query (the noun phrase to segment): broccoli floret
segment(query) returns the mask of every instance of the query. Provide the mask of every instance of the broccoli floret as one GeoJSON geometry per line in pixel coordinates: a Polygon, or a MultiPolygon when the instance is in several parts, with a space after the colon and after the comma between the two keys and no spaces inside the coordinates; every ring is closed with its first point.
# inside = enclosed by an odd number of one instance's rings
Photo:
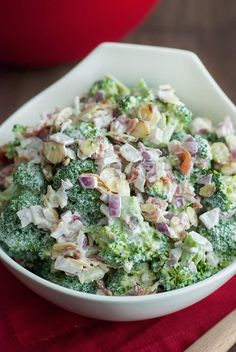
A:
{"type": "Polygon", "coordinates": [[[163,133],[161,145],[165,146],[172,138],[174,132],[181,133],[185,134],[189,129],[190,124],[192,119],[192,114],[187,108],[184,104],[180,103],[176,105],[177,104],[172,104],[168,103],[168,104],[158,102],[157,104],[162,114],[162,118],[158,121],[157,127],[161,129],[163,133]]]}
{"type": "Polygon", "coordinates": [[[208,132],[210,133],[205,133],[202,135],[206,140],[207,138],[208,142],[213,143],[217,142],[221,142],[225,143],[225,139],[222,137],[218,137],[216,133],[214,132],[208,132]]]}
{"type": "Polygon", "coordinates": [[[47,186],[47,183],[40,165],[31,163],[21,163],[17,168],[17,169],[13,175],[13,180],[14,184],[18,186],[18,187],[27,188],[33,191],[45,191],[47,186]]]}
{"type": "Polygon", "coordinates": [[[152,90],[146,83],[143,79],[141,79],[132,87],[131,92],[132,90],[132,95],[137,96],[141,96],[145,101],[149,101],[149,102],[154,100],[154,95],[152,90]]]}
{"type": "Polygon", "coordinates": [[[109,226],[103,226],[94,228],[94,230],[90,232],[95,241],[98,245],[100,249],[99,255],[104,262],[118,267],[122,266],[126,263],[131,261],[135,263],[148,260],[153,256],[160,245],[161,242],[159,238],[157,233],[151,228],[147,228],[147,231],[142,232],[136,242],[129,232],[126,227],[119,224],[109,226]]]}
{"type": "Polygon", "coordinates": [[[184,287],[192,284],[196,282],[197,281],[196,274],[196,273],[191,271],[188,267],[176,267],[170,266],[166,263],[161,270],[160,272],[159,283],[165,292],[166,291],[184,287]]]}
{"type": "Polygon", "coordinates": [[[192,120],[192,112],[183,104],[178,104],[176,105],[172,105],[171,107],[171,111],[178,120],[178,125],[176,131],[184,131],[188,130],[190,124],[192,120]]]}
{"type": "Polygon", "coordinates": [[[218,224],[209,230],[201,223],[198,227],[198,232],[207,238],[212,244],[214,250],[220,260],[220,266],[225,266],[229,264],[236,256],[236,226],[235,217],[228,219],[221,219],[218,224]]]}
{"type": "Polygon", "coordinates": [[[18,124],[15,124],[12,129],[12,132],[19,134],[21,134],[25,132],[26,131],[26,127],[22,125],[18,124]]]}
{"type": "Polygon", "coordinates": [[[34,205],[42,205],[42,202],[40,194],[36,192],[32,192],[31,190],[23,189],[21,189],[17,195],[18,196],[13,197],[10,202],[8,206],[9,210],[13,212],[17,212],[23,208],[27,208],[34,205]]]}
{"type": "Polygon", "coordinates": [[[210,172],[212,175],[212,181],[215,185],[216,186],[216,190],[212,196],[208,198],[205,198],[202,200],[204,205],[211,208],[219,207],[223,212],[228,212],[236,207],[236,175],[232,176],[226,176],[215,170],[213,170],[210,172]]]}
{"type": "Polygon", "coordinates": [[[178,184],[182,184],[184,182],[189,181],[192,185],[192,182],[190,182],[190,176],[186,176],[182,174],[182,172],[176,169],[173,170],[173,175],[175,179],[178,184]]]}
{"type": "Polygon", "coordinates": [[[100,209],[101,204],[100,195],[98,191],[91,189],[83,189],[79,183],[74,185],[74,187],[67,192],[68,196],[68,202],[66,208],[74,213],[75,212],[79,213],[82,219],[83,223],[88,225],[95,224],[100,220],[103,215],[101,214],[100,209]]]}
{"type": "Polygon", "coordinates": [[[174,140],[182,142],[188,137],[188,134],[186,132],[182,131],[177,131],[179,132],[174,132],[171,138],[171,140],[174,140]]]}
{"type": "Polygon", "coordinates": [[[104,262],[120,268],[129,262],[137,263],[146,261],[152,259],[154,256],[159,255],[164,252],[167,245],[166,237],[157,231],[142,219],[140,208],[136,198],[134,197],[122,197],[122,213],[120,218],[115,218],[109,226],[92,226],[89,228],[89,232],[99,248],[99,255],[104,262]]]}
{"type": "Polygon", "coordinates": [[[52,267],[52,262],[43,261],[39,267],[34,272],[45,279],[59,285],[76,291],[88,293],[96,293],[96,281],[91,282],[82,284],[77,276],[69,276],[64,273],[56,271],[50,267],[52,267]]]}
{"type": "Polygon", "coordinates": [[[143,100],[144,99],[140,96],[137,96],[132,95],[128,96],[123,97],[125,98],[120,99],[118,103],[119,107],[119,110],[123,113],[128,115],[132,115],[135,111],[141,104],[143,100]]]}
{"type": "Polygon", "coordinates": [[[17,148],[20,144],[20,142],[18,138],[13,139],[15,140],[9,142],[6,146],[6,156],[8,159],[12,159],[17,155],[16,146],[17,148]]]}
{"type": "Polygon", "coordinates": [[[90,138],[94,137],[98,135],[98,132],[94,124],[95,123],[90,122],[80,121],[79,123],[75,123],[69,126],[63,133],[67,135],[72,138],[77,139],[90,138]]]}
{"type": "Polygon", "coordinates": [[[206,265],[202,265],[200,269],[196,271],[191,270],[191,268],[187,266],[184,267],[180,266],[176,267],[165,264],[163,268],[162,268],[160,272],[159,280],[160,287],[162,287],[164,291],[168,291],[188,286],[192,284],[205,279],[211,276],[217,272],[217,268],[213,268],[206,265]]]}
{"type": "Polygon", "coordinates": [[[21,194],[10,201],[8,206],[2,211],[0,218],[0,241],[4,248],[10,256],[17,260],[20,260],[28,264],[37,261],[50,255],[51,247],[53,241],[48,232],[38,229],[34,224],[30,224],[24,228],[21,227],[21,223],[16,213],[16,212],[24,207],[28,207],[32,205],[38,205],[40,201],[38,196],[29,191],[25,191],[21,194]]]}
{"type": "Polygon", "coordinates": [[[154,96],[152,90],[149,88],[144,80],[140,80],[137,84],[132,87],[130,95],[127,95],[118,101],[119,110],[123,113],[129,115],[135,114],[136,113],[138,108],[141,107],[142,104],[150,102],[154,100],[154,96]]]}
{"type": "Polygon", "coordinates": [[[199,135],[197,135],[196,134],[195,139],[198,145],[198,149],[197,156],[202,159],[206,159],[211,160],[212,158],[211,148],[209,144],[208,140],[203,137],[199,135]]]}
{"type": "Polygon", "coordinates": [[[0,210],[12,199],[19,195],[19,194],[21,190],[15,185],[13,184],[9,186],[10,187],[4,190],[5,191],[0,192],[0,210]]]}
{"type": "Polygon", "coordinates": [[[131,272],[127,273],[124,269],[120,269],[116,270],[113,274],[109,275],[106,284],[107,288],[115,295],[124,295],[135,294],[135,290],[137,287],[142,290],[144,294],[152,293],[152,287],[156,280],[156,276],[150,269],[148,263],[141,263],[136,265],[132,268],[131,272]]]}
{"type": "Polygon", "coordinates": [[[61,180],[65,180],[68,179],[73,185],[78,182],[78,177],[80,174],[88,172],[89,173],[94,173],[96,172],[96,168],[94,163],[92,160],[86,159],[88,160],[74,160],[69,163],[69,165],[65,166],[59,166],[53,178],[53,187],[56,191],[60,188],[61,184],[61,180]]]}
{"type": "Polygon", "coordinates": [[[106,75],[103,80],[100,80],[94,83],[90,89],[90,92],[89,90],[90,95],[95,96],[98,91],[102,91],[105,95],[105,98],[108,99],[115,100],[120,96],[124,95],[129,94],[129,89],[126,87],[119,81],[115,78],[109,75],[106,75]]]}
{"type": "Polygon", "coordinates": [[[148,195],[159,198],[167,201],[168,197],[169,190],[166,184],[160,178],[160,180],[153,185],[154,186],[147,187],[145,191],[148,195]]]}

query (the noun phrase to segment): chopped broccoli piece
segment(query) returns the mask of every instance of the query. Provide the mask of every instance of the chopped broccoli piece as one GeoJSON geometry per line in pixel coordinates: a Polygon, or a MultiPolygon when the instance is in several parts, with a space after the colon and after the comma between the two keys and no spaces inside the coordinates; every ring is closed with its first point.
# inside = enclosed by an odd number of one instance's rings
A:
{"type": "Polygon", "coordinates": [[[103,80],[100,80],[94,83],[90,89],[89,93],[91,94],[89,95],[95,96],[98,91],[103,91],[107,100],[108,99],[114,100],[123,95],[129,94],[129,89],[126,87],[119,81],[115,78],[109,75],[106,75],[103,80]]]}
{"type": "Polygon", "coordinates": [[[236,256],[236,226],[235,217],[228,219],[221,219],[218,224],[209,230],[202,224],[199,224],[198,228],[198,232],[207,238],[212,244],[214,250],[218,256],[220,260],[220,265],[225,266],[229,264],[236,256]]]}
{"type": "Polygon", "coordinates": [[[19,139],[15,138],[14,140],[9,142],[6,146],[6,155],[8,159],[12,159],[17,155],[16,146],[17,148],[20,144],[20,143],[19,139]]]}
{"type": "Polygon", "coordinates": [[[228,176],[224,175],[219,172],[213,170],[210,172],[212,175],[212,182],[214,182],[216,187],[216,191],[215,192],[211,197],[203,199],[203,205],[204,203],[207,207],[212,208],[219,207],[223,212],[227,212],[234,209],[236,206],[236,175],[232,176],[228,176]]]}
{"type": "Polygon", "coordinates": [[[160,179],[159,181],[154,184],[154,185],[147,188],[146,188],[145,192],[149,195],[155,197],[165,200],[169,199],[168,198],[169,189],[168,188],[164,182],[164,181],[160,179]]]}
{"type": "Polygon", "coordinates": [[[39,196],[29,191],[25,191],[17,197],[11,200],[6,208],[2,212],[0,218],[0,242],[9,255],[17,260],[20,260],[27,263],[32,263],[38,260],[46,257],[50,255],[51,248],[53,240],[50,237],[49,233],[39,229],[34,225],[30,224],[24,228],[21,227],[21,223],[16,213],[20,209],[34,205],[38,205],[40,203],[39,196]]]}
{"type": "Polygon", "coordinates": [[[183,103],[173,104],[157,103],[162,115],[162,117],[157,124],[157,127],[161,129],[163,133],[161,145],[165,146],[172,138],[173,134],[176,133],[180,134],[180,133],[184,134],[188,132],[189,128],[192,118],[192,114],[183,103]]]}
{"type": "Polygon", "coordinates": [[[80,122],[70,125],[63,133],[67,135],[72,138],[77,139],[90,138],[94,137],[98,135],[98,132],[93,122],[81,121],[80,122]]]}
{"type": "Polygon", "coordinates": [[[12,131],[15,133],[17,133],[21,134],[26,131],[26,127],[22,125],[18,124],[15,124],[13,127],[12,131]]]}
{"type": "Polygon", "coordinates": [[[117,218],[108,226],[92,226],[89,228],[89,232],[100,250],[99,255],[104,262],[120,268],[129,262],[137,263],[149,260],[165,251],[167,244],[165,236],[161,234],[143,220],[138,202],[135,197],[122,197],[122,211],[121,218],[117,218]]]}
{"type": "Polygon", "coordinates": [[[68,166],[59,166],[53,178],[53,187],[56,191],[60,188],[61,184],[61,180],[65,180],[67,179],[73,184],[77,183],[78,177],[80,174],[88,172],[93,173],[95,173],[96,169],[96,168],[93,161],[88,159],[86,160],[72,160],[68,166]]]}
{"type": "Polygon", "coordinates": [[[122,113],[129,115],[135,114],[137,110],[142,104],[150,102],[154,100],[154,95],[152,91],[147,85],[145,81],[141,79],[141,80],[134,85],[131,90],[131,94],[126,96],[122,98],[118,101],[119,109],[122,113]]]}
{"type": "Polygon", "coordinates": [[[27,188],[33,191],[45,191],[47,186],[47,183],[40,165],[31,163],[22,163],[18,165],[17,169],[13,175],[13,180],[14,184],[18,186],[18,187],[27,188]]]}
{"type": "Polygon", "coordinates": [[[174,132],[171,138],[171,140],[174,140],[182,142],[188,137],[188,134],[186,132],[182,131],[177,131],[179,132],[174,132]]]}
{"type": "Polygon", "coordinates": [[[143,79],[141,79],[132,87],[131,92],[132,90],[132,95],[136,96],[140,96],[147,101],[153,101],[154,99],[154,95],[152,90],[146,83],[143,79]]]}
{"type": "Polygon", "coordinates": [[[79,213],[82,219],[83,223],[89,225],[93,224],[95,225],[103,215],[101,214],[100,209],[101,204],[100,195],[98,191],[91,189],[83,189],[79,183],[74,185],[74,187],[67,192],[68,196],[68,203],[66,207],[70,211],[79,213]]]}
{"type": "Polygon", "coordinates": [[[202,159],[206,159],[211,160],[212,158],[211,148],[209,144],[208,140],[203,137],[199,135],[197,135],[196,134],[195,139],[198,145],[198,149],[197,156],[202,159]]]}
{"type": "Polygon", "coordinates": [[[39,269],[36,269],[35,273],[43,278],[61,286],[77,291],[82,292],[89,293],[93,293],[95,294],[97,289],[96,286],[96,281],[91,282],[82,284],[77,276],[69,276],[64,273],[56,271],[54,271],[56,270],[51,268],[51,264],[46,262],[46,265],[44,262],[39,269]]]}
{"type": "Polygon", "coordinates": [[[192,120],[192,112],[183,104],[176,104],[178,105],[173,105],[171,110],[173,113],[176,119],[178,119],[178,125],[176,131],[184,131],[188,130],[190,124],[192,120]]]}
{"type": "Polygon", "coordinates": [[[150,290],[154,284],[156,280],[156,276],[150,269],[148,263],[141,263],[136,265],[132,268],[131,272],[127,273],[124,269],[119,269],[112,274],[108,275],[108,279],[106,283],[109,290],[115,295],[124,295],[135,294],[135,287],[141,288],[145,294],[148,294],[150,290]]]}
{"type": "Polygon", "coordinates": [[[20,193],[20,189],[15,185],[13,184],[6,189],[4,191],[0,192],[0,210],[13,198],[14,198],[20,193]]]}
{"type": "Polygon", "coordinates": [[[17,212],[23,208],[27,208],[34,205],[42,205],[42,202],[40,194],[36,192],[32,192],[31,190],[27,189],[20,189],[16,196],[11,199],[9,204],[8,206],[9,210],[13,212],[17,212]]]}
{"type": "Polygon", "coordinates": [[[132,115],[135,111],[141,104],[143,100],[144,99],[140,96],[137,96],[132,95],[128,96],[123,97],[125,98],[120,99],[118,103],[119,105],[119,110],[123,113],[128,115],[132,115]]]}
{"type": "Polygon", "coordinates": [[[217,268],[213,268],[206,265],[201,265],[199,270],[194,271],[188,266],[180,266],[176,267],[165,264],[160,271],[159,282],[160,286],[162,287],[164,291],[168,291],[184,287],[205,279],[211,276],[217,272],[217,268]]]}

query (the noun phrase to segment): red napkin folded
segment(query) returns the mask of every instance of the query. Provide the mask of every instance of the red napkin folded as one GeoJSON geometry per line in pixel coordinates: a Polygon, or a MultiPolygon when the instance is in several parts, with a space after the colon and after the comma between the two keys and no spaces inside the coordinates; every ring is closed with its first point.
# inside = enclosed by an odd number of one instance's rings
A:
{"type": "Polygon", "coordinates": [[[200,302],[184,310],[161,318],[137,322],[109,322],[96,320],[79,316],[57,307],[36,295],[17,280],[4,266],[0,265],[1,284],[0,299],[0,341],[1,351],[11,352],[15,351],[36,352],[42,352],[46,351],[55,352],[61,351],[66,352],[84,351],[89,352],[106,352],[113,351],[125,352],[129,351],[144,352],[162,351],[167,352],[182,352],[199,337],[236,307],[236,276],[216,292],[200,302]]]}

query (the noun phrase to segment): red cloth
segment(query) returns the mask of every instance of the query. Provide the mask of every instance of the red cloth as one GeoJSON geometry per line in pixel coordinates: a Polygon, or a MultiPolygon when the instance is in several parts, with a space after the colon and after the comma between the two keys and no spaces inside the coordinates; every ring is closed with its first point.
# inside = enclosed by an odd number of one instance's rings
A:
{"type": "Polygon", "coordinates": [[[116,41],[140,23],[158,1],[153,0],[52,0],[9,0],[5,1],[1,1],[0,22],[0,62],[12,63],[18,65],[23,65],[38,66],[73,61],[80,59],[93,49],[95,46],[104,41],[116,41]]]}
{"type": "Polygon", "coordinates": [[[1,288],[0,293],[0,350],[6,352],[14,352],[18,351],[31,352],[75,352],[80,351],[95,352],[134,352],[182,352],[200,336],[236,307],[236,276],[221,288],[204,300],[182,311],[160,318],[138,322],[121,323],[100,321],[78,316],[57,307],[36,295],[20,283],[13,275],[0,265],[1,288]]]}

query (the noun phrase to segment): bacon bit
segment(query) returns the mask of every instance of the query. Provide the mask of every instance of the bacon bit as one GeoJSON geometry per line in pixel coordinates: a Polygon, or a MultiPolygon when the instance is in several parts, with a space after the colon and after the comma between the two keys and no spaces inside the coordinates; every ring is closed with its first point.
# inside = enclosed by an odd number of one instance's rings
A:
{"type": "Polygon", "coordinates": [[[11,164],[7,166],[0,170],[0,185],[1,187],[5,187],[7,186],[6,183],[6,178],[12,174],[15,168],[15,164],[11,164]]]}
{"type": "Polygon", "coordinates": [[[145,289],[138,284],[136,284],[128,293],[127,291],[127,295],[134,296],[138,296],[145,295],[145,289]]]}
{"type": "Polygon", "coordinates": [[[130,119],[132,118],[127,118],[126,125],[127,123],[127,132],[130,133],[133,131],[139,121],[137,118],[134,118],[130,119]]]}
{"type": "Polygon", "coordinates": [[[45,122],[45,124],[38,128],[32,129],[27,129],[22,135],[27,138],[30,137],[37,137],[43,140],[47,140],[48,134],[49,136],[50,127],[45,122]]]}
{"type": "Polygon", "coordinates": [[[200,203],[200,198],[197,197],[195,201],[192,205],[193,208],[196,209],[200,209],[204,206],[200,203]]]}
{"type": "Polygon", "coordinates": [[[6,145],[2,145],[4,146],[0,146],[0,165],[3,164],[5,165],[9,163],[9,159],[7,158],[6,151],[6,145]]]}
{"type": "Polygon", "coordinates": [[[107,99],[108,100],[100,100],[99,103],[103,105],[113,105],[112,101],[107,99]]]}
{"type": "Polygon", "coordinates": [[[157,204],[152,203],[147,204],[147,203],[145,204],[141,204],[141,209],[143,213],[144,219],[151,222],[156,223],[157,223],[160,217],[160,210],[157,204]]]}
{"type": "Polygon", "coordinates": [[[163,177],[165,176],[161,177],[160,179],[166,187],[167,186],[168,186],[171,182],[169,178],[170,177],[163,177]]]}
{"type": "Polygon", "coordinates": [[[103,281],[101,280],[97,280],[96,283],[97,289],[101,291],[103,292],[101,293],[105,293],[103,294],[107,296],[111,296],[113,295],[111,291],[106,288],[103,281]]]}
{"type": "Polygon", "coordinates": [[[190,153],[186,149],[179,147],[177,152],[175,153],[179,159],[180,163],[180,167],[179,165],[180,170],[184,176],[188,176],[189,175],[192,168],[193,163],[192,161],[192,157],[190,153]]]}
{"type": "Polygon", "coordinates": [[[140,174],[140,170],[134,167],[132,167],[130,178],[129,177],[128,181],[130,184],[135,183],[135,182],[138,178],[140,174]]]}

